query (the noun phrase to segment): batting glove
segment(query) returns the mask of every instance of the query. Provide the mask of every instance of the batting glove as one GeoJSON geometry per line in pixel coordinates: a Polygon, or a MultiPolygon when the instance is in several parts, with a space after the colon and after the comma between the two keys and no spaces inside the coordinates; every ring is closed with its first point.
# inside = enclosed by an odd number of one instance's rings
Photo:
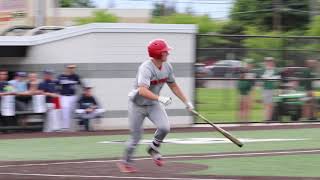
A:
{"type": "Polygon", "coordinates": [[[172,103],[172,98],[171,97],[167,97],[159,96],[158,99],[159,102],[166,106],[167,106],[172,103]]]}
{"type": "Polygon", "coordinates": [[[194,110],[194,106],[190,101],[186,103],[185,104],[187,109],[190,111],[194,110]]]}

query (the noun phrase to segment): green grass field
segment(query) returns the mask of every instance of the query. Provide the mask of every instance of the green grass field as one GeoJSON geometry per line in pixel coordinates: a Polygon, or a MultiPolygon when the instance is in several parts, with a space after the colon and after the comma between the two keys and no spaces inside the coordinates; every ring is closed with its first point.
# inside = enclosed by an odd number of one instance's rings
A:
{"type": "MultiPolygon", "coordinates": [[[[118,158],[122,155],[124,144],[102,144],[97,142],[115,140],[125,140],[129,137],[126,135],[109,135],[107,136],[69,137],[7,140],[0,140],[0,160],[5,161],[34,160],[69,160],[82,159],[105,158],[118,158]]],[[[251,176],[292,176],[315,177],[320,177],[319,165],[320,159],[319,154],[305,154],[301,155],[291,155],[252,157],[230,157],[219,159],[189,160],[184,162],[208,165],[209,169],[203,171],[189,172],[193,174],[242,175],[251,176]]],[[[214,144],[163,144],[162,151],[164,155],[193,154],[206,153],[231,152],[235,153],[240,152],[253,151],[276,150],[309,149],[315,149],[320,147],[320,136],[319,129],[313,128],[314,129],[271,130],[249,131],[236,131],[232,133],[241,138],[270,139],[280,138],[285,139],[303,139],[298,141],[250,142],[246,143],[242,149],[230,143],[214,144]]],[[[215,132],[196,132],[192,133],[171,133],[167,139],[176,138],[204,138],[221,137],[221,135],[215,132]]],[[[146,156],[146,145],[140,145],[135,156],[146,156]]],[[[153,134],[147,134],[142,139],[151,139],[153,134]]]]}
{"type": "MultiPolygon", "coordinates": [[[[206,117],[214,122],[237,122],[238,105],[239,101],[239,95],[237,89],[219,89],[201,88],[197,88],[196,93],[196,100],[197,98],[196,106],[199,112],[203,114],[206,117]]],[[[251,110],[251,116],[250,121],[259,122],[263,121],[263,107],[261,103],[256,103],[255,100],[261,100],[261,95],[259,90],[255,90],[253,93],[253,102],[251,110]]]]}

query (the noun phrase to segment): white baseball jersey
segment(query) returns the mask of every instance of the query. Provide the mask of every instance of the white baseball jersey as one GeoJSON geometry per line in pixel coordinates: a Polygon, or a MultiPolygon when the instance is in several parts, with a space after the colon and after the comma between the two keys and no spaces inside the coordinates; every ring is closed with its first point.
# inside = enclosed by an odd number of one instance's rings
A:
{"type": "Polygon", "coordinates": [[[150,60],[148,60],[141,64],[138,70],[133,90],[129,93],[129,96],[132,101],[138,105],[151,105],[157,102],[152,100],[151,100],[139,95],[137,90],[139,86],[144,86],[149,87],[149,90],[154,93],[154,94],[159,95],[162,88],[165,83],[171,83],[175,82],[175,78],[174,76],[173,69],[170,63],[166,62],[163,63],[161,68],[156,67],[156,65],[150,60]]]}

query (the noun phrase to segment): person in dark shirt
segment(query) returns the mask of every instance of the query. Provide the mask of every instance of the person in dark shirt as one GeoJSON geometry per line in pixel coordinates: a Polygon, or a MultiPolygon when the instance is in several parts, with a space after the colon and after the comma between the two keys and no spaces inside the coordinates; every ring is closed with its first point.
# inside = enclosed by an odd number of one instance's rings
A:
{"type": "Polygon", "coordinates": [[[247,79],[254,78],[252,74],[251,72],[250,74],[251,68],[251,64],[247,64],[245,67],[240,70],[240,79],[237,83],[237,87],[239,92],[239,112],[238,117],[241,122],[249,122],[250,115],[250,111],[252,102],[251,92],[254,86],[254,82],[253,80],[249,80],[247,79]]]}
{"type": "Polygon", "coordinates": [[[88,131],[90,131],[90,126],[89,126],[91,118],[92,119],[94,119],[100,117],[105,111],[105,110],[100,108],[99,105],[96,100],[93,96],[91,91],[92,87],[91,86],[87,86],[83,88],[83,93],[82,95],[77,102],[78,108],[76,111],[76,113],[81,120],[81,123],[85,126],[85,130],[88,131]]]}
{"type": "MultiPolygon", "coordinates": [[[[11,86],[9,84],[7,80],[8,78],[8,71],[6,70],[0,70],[0,97],[3,96],[11,95],[15,95],[16,93],[14,92],[14,88],[11,86]]],[[[8,126],[10,122],[8,119],[4,118],[1,118],[0,123],[2,127],[3,126],[8,126]]],[[[2,115],[2,108],[1,110],[1,117],[2,117],[3,113],[2,115]]]]}
{"type": "Polygon", "coordinates": [[[54,80],[53,73],[54,75],[54,71],[50,69],[45,69],[43,73],[43,80],[39,85],[39,90],[41,90],[46,96],[46,102],[49,103],[53,103],[52,100],[52,98],[60,96],[59,95],[57,92],[57,82],[58,81],[54,80]]]}
{"type": "Polygon", "coordinates": [[[62,130],[68,131],[73,130],[72,127],[74,127],[74,123],[72,120],[72,112],[74,111],[75,107],[75,103],[77,98],[76,96],[77,90],[76,92],[77,85],[82,85],[80,78],[75,72],[76,67],[74,64],[70,64],[65,67],[65,72],[62,74],[58,76],[57,81],[59,93],[61,95],[62,115],[62,130]]]}
{"type": "Polygon", "coordinates": [[[10,88],[10,86],[7,80],[8,78],[8,71],[4,70],[0,70],[0,96],[8,95],[12,95],[13,94],[12,90],[13,92],[13,88],[10,88]]]}
{"type": "Polygon", "coordinates": [[[57,89],[57,82],[54,78],[54,71],[51,69],[45,69],[43,72],[43,80],[40,82],[39,87],[39,91],[40,89],[45,96],[46,94],[46,101],[48,109],[46,118],[46,122],[44,127],[44,131],[49,132],[56,131],[60,131],[61,129],[61,123],[62,119],[60,118],[61,112],[57,103],[59,102],[59,96],[57,89]]]}
{"type": "Polygon", "coordinates": [[[59,90],[61,95],[66,96],[72,96],[76,94],[76,86],[78,85],[82,85],[79,75],[75,73],[76,66],[74,65],[67,65],[64,73],[58,76],[57,81],[58,79],[58,85],[60,86],[59,90]]]}

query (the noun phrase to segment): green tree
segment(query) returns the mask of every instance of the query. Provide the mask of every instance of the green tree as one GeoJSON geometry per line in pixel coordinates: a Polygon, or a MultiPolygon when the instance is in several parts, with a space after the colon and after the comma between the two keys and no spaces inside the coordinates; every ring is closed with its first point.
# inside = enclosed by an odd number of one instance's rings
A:
{"type": "MultiPolygon", "coordinates": [[[[260,62],[262,61],[264,57],[270,57],[268,56],[274,57],[277,61],[278,63],[283,64],[281,51],[277,51],[283,48],[283,39],[279,38],[263,38],[257,37],[259,38],[252,37],[251,39],[250,37],[243,40],[243,46],[246,48],[250,48],[247,52],[246,57],[247,58],[253,59],[255,63],[260,62]],[[249,50],[253,48],[255,50],[249,50]]],[[[245,32],[246,34],[251,35],[256,35],[260,34],[268,36],[279,36],[280,32],[273,31],[271,32],[262,32],[255,27],[248,27],[248,28],[245,32]]]]}
{"type": "Polygon", "coordinates": [[[103,10],[99,10],[101,11],[95,11],[91,17],[79,18],[75,21],[80,25],[85,24],[97,22],[118,22],[118,17],[114,15],[103,10]]]}
{"type": "Polygon", "coordinates": [[[309,26],[309,28],[307,32],[307,35],[312,36],[320,36],[320,16],[316,16],[312,21],[309,26]]]}
{"type": "MultiPolygon", "coordinates": [[[[190,14],[173,14],[169,16],[153,17],[151,21],[152,23],[169,24],[193,24],[197,25],[198,29],[198,32],[202,34],[202,33],[219,32],[224,24],[224,22],[216,21],[212,20],[209,16],[203,15],[205,16],[197,16],[190,14]]],[[[223,45],[230,43],[228,40],[218,37],[214,37],[202,36],[199,38],[197,38],[198,47],[204,48],[207,47],[217,47],[215,46],[223,47],[223,45]]],[[[202,56],[210,56],[215,52],[209,52],[209,54],[206,50],[206,52],[201,52],[197,55],[202,56]]]]}
{"type": "MultiPolygon", "coordinates": [[[[311,36],[320,36],[320,16],[315,16],[309,26],[308,30],[306,31],[306,35],[311,36]]],[[[306,40],[309,42],[303,44],[303,48],[307,49],[308,50],[318,50],[320,49],[320,45],[319,41],[320,39],[316,38],[314,39],[310,39],[306,40]]]]}
{"type": "Polygon", "coordinates": [[[266,31],[271,31],[273,28],[273,19],[276,12],[280,13],[279,14],[279,19],[281,19],[281,26],[283,31],[288,31],[298,29],[306,29],[309,22],[309,0],[281,0],[282,3],[278,5],[274,5],[275,0],[237,0],[234,5],[231,12],[231,19],[236,22],[240,23],[246,26],[256,26],[260,29],[266,31]]]}
{"type": "Polygon", "coordinates": [[[200,33],[216,32],[221,29],[223,23],[214,21],[207,16],[196,16],[189,14],[183,14],[179,13],[175,14],[174,14],[167,16],[154,17],[151,19],[151,23],[168,24],[194,24],[198,25],[199,30],[199,34],[200,33]]]}
{"type": "Polygon", "coordinates": [[[59,0],[59,3],[60,7],[69,8],[73,7],[80,8],[93,8],[95,7],[94,3],[90,0],[59,0]]]}
{"type": "Polygon", "coordinates": [[[233,35],[231,34],[237,35],[244,34],[245,28],[244,26],[243,26],[239,23],[231,21],[228,22],[222,26],[222,27],[219,31],[218,33],[223,34],[228,34],[233,35]]]}
{"type": "Polygon", "coordinates": [[[155,2],[154,7],[152,11],[152,15],[153,17],[164,16],[170,15],[176,13],[176,10],[174,6],[166,6],[166,4],[164,3],[156,3],[155,2]]]}
{"type": "MultiPolygon", "coordinates": [[[[208,47],[215,48],[213,47],[220,48],[240,48],[242,47],[241,42],[241,38],[228,37],[214,36],[200,36],[199,38],[198,36],[199,47],[203,48],[208,47]]],[[[243,34],[244,32],[244,27],[239,24],[230,22],[219,22],[215,32],[218,34],[223,34],[236,35],[243,34]]]]}

